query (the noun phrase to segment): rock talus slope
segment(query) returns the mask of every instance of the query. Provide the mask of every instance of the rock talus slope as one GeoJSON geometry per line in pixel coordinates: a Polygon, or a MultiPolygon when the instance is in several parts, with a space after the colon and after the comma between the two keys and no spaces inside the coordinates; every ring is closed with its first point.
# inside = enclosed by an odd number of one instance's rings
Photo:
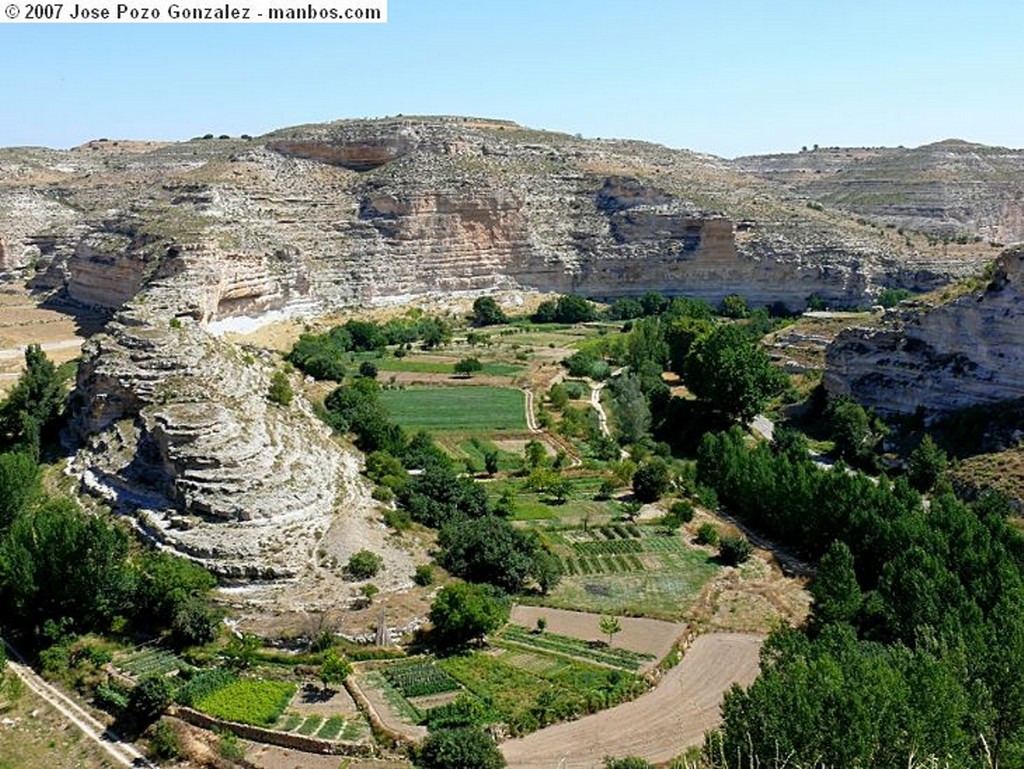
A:
{"type": "Polygon", "coordinates": [[[891,312],[880,328],[855,328],[842,332],[827,350],[824,384],[831,394],[849,395],[883,415],[910,414],[921,408],[927,415],[938,415],[971,406],[1024,398],[1024,246],[1006,250],[996,262],[993,278],[987,287],[929,309],[891,312]]]}

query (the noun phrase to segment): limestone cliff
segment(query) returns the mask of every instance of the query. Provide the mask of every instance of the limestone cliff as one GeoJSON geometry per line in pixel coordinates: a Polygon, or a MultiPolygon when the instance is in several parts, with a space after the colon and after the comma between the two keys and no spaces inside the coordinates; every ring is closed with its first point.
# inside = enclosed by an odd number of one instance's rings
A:
{"type": "Polygon", "coordinates": [[[34,289],[117,311],[105,333],[89,341],[79,373],[73,428],[82,445],[72,467],[86,486],[132,514],[147,534],[234,576],[288,576],[330,522],[335,503],[367,498],[357,487],[354,455],[341,451],[301,403],[284,410],[267,402],[268,367],[209,332],[219,319],[273,312],[309,315],[436,292],[475,292],[514,287],[612,297],[655,290],[710,299],[738,292],[754,303],[782,302],[799,309],[813,293],[834,304],[862,304],[886,286],[929,288],[975,271],[970,259],[948,260],[837,213],[816,210],[771,182],[760,181],[717,158],[637,142],[588,140],[527,129],[508,122],[452,118],[397,118],[295,127],[255,139],[204,140],[158,145],[97,141],[66,152],[33,148],[0,150],[0,274],[28,276],[34,289]]]}
{"type": "Polygon", "coordinates": [[[134,514],[144,533],[207,564],[215,572],[234,577],[288,577],[303,559],[294,557],[318,529],[325,529],[346,477],[354,477],[357,463],[334,443],[327,429],[301,404],[284,407],[268,402],[269,368],[260,359],[206,333],[201,321],[224,296],[216,273],[203,268],[201,254],[170,258],[145,291],[118,313],[101,334],[87,341],[78,375],[72,427],[84,445],[72,463],[86,487],[134,514]]]}
{"type": "Polygon", "coordinates": [[[969,293],[939,306],[890,312],[880,328],[852,328],[840,334],[827,351],[824,385],[831,394],[847,394],[884,415],[909,414],[921,408],[929,417],[971,406],[1024,398],[1024,246],[1005,251],[996,262],[994,277],[985,289],[969,293]]]}
{"type": "Polygon", "coordinates": [[[295,127],[254,139],[201,140],[118,152],[112,143],[93,143],[66,153],[33,149],[0,151],[0,192],[21,205],[0,206],[0,237],[7,271],[32,265],[37,288],[57,289],[76,301],[116,308],[147,281],[167,255],[196,248],[234,267],[243,301],[232,302],[236,287],[224,283],[224,302],[212,308],[212,317],[274,309],[311,313],[353,303],[382,302],[417,294],[515,287],[613,297],[655,290],[716,300],[737,292],[755,303],[784,302],[796,310],[814,293],[834,304],[862,304],[887,286],[927,289],[970,273],[985,250],[948,260],[936,249],[909,247],[902,240],[833,212],[818,211],[777,185],[737,171],[721,159],[637,142],[592,140],[526,129],[509,122],[454,118],[396,118],[295,127]]]}

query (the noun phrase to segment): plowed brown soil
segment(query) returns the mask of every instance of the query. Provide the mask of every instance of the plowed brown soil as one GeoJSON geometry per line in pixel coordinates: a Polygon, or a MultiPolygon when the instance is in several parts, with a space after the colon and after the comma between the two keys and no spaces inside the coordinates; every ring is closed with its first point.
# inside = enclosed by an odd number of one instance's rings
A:
{"type": "Polygon", "coordinates": [[[604,757],[641,756],[652,762],[663,762],[702,742],[704,732],[720,723],[720,706],[724,693],[735,683],[748,686],[758,674],[758,656],[763,637],[758,635],[726,633],[712,633],[697,638],[680,664],[669,672],[654,690],[633,701],[573,722],[555,725],[522,738],[505,742],[501,747],[511,769],[595,769],[602,766],[604,757]]]}

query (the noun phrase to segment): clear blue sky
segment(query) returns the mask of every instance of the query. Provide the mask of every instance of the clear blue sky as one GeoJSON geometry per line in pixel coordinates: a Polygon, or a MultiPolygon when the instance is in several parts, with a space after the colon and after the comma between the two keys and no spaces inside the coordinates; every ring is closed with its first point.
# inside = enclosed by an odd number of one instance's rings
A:
{"type": "Polygon", "coordinates": [[[390,0],[387,25],[0,25],[0,146],[35,144],[66,147],[99,137],[181,139],[206,133],[253,134],[300,123],[395,114],[465,114],[512,119],[529,126],[599,137],[640,138],[727,156],[799,149],[801,145],[917,145],[950,137],[1014,147],[1024,147],[1024,3],[1012,0],[885,0],[792,0],[390,0]]]}

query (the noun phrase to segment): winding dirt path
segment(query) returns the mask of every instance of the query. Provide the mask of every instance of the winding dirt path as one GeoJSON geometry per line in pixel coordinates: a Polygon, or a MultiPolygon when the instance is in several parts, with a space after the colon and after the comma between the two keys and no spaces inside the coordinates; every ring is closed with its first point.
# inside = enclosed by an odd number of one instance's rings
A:
{"type": "Polygon", "coordinates": [[[54,708],[89,739],[98,745],[118,764],[128,767],[146,767],[156,769],[131,743],[125,742],[66,695],[48,683],[27,666],[14,648],[7,646],[10,657],[8,661],[8,668],[23,681],[27,687],[54,708]]]}
{"type": "Polygon", "coordinates": [[[697,637],[680,664],[670,671],[654,690],[633,701],[579,720],[546,728],[524,738],[506,741],[501,747],[511,769],[596,769],[603,766],[604,757],[640,756],[655,763],[668,761],[692,746],[701,744],[704,732],[720,724],[720,706],[724,693],[735,683],[748,686],[759,673],[758,657],[763,637],[758,635],[729,633],[713,633],[697,637]]]}

